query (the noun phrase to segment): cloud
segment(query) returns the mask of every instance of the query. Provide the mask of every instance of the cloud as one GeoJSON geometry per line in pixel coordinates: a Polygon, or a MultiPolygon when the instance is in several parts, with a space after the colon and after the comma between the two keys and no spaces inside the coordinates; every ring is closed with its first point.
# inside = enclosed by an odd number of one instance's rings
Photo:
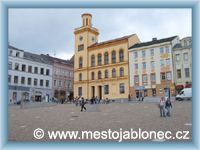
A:
{"type": "Polygon", "coordinates": [[[150,41],[153,37],[162,38],[175,35],[179,35],[181,39],[186,36],[191,36],[191,9],[28,9],[30,8],[22,9],[14,9],[9,8],[9,41],[12,45],[25,50],[37,53],[52,54],[56,51],[57,57],[68,58],[74,53],[74,29],[81,26],[81,14],[87,12],[93,14],[93,26],[99,29],[100,33],[99,37],[100,41],[110,40],[111,39],[135,33],[138,35],[141,41],[150,41]]]}

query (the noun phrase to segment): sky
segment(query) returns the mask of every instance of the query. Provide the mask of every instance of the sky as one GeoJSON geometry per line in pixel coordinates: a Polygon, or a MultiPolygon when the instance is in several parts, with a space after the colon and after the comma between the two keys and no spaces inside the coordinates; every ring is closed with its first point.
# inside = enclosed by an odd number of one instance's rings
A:
{"type": "Polygon", "coordinates": [[[41,9],[33,8],[35,9],[27,8],[20,9],[18,8],[10,8],[8,12],[8,34],[9,34],[8,38],[9,44],[20,49],[34,53],[39,54],[49,54],[49,55],[64,59],[69,59],[73,56],[74,52],[74,29],[82,26],[82,21],[81,14],[86,13],[92,13],[92,25],[100,31],[99,42],[108,40],[132,34],[137,34],[141,42],[151,41],[155,36],[159,39],[177,35],[181,38],[192,35],[192,20],[191,9],[173,9],[175,8],[167,9],[126,9],[128,8],[120,9],[68,9],[70,8],[62,9],[59,8],[55,9],[41,9]]]}

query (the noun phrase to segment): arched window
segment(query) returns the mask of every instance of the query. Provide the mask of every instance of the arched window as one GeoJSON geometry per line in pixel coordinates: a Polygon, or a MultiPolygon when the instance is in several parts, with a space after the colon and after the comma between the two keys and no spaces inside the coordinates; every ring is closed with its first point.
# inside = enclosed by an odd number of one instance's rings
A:
{"type": "Polygon", "coordinates": [[[124,68],[122,66],[120,69],[120,77],[123,77],[124,75],[124,68]]]}
{"type": "Polygon", "coordinates": [[[79,59],[79,68],[82,68],[83,66],[83,58],[81,56],[79,59]]]}
{"type": "Polygon", "coordinates": [[[93,71],[91,74],[91,79],[94,80],[95,78],[95,73],[93,71]]]}
{"type": "Polygon", "coordinates": [[[121,49],[119,52],[119,58],[120,62],[123,62],[124,60],[124,51],[121,49]]]}
{"type": "Polygon", "coordinates": [[[79,76],[79,81],[82,81],[82,73],[80,73],[79,76]]]}
{"type": "Polygon", "coordinates": [[[102,64],[102,55],[100,54],[98,54],[98,66],[101,66],[102,64]]]}
{"type": "Polygon", "coordinates": [[[114,51],[112,51],[112,63],[116,63],[116,52],[114,51]]]}
{"type": "Polygon", "coordinates": [[[95,65],[95,56],[93,54],[91,57],[91,67],[94,67],[95,65]]]}
{"type": "Polygon", "coordinates": [[[116,69],[114,67],[112,70],[112,77],[115,78],[116,76],[116,69]]]}
{"type": "Polygon", "coordinates": [[[106,66],[109,62],[109,56],[107,51],[104,55],[104,63],[106,66]]]}
{"type": "Polygon", "coordinates": [[[109,74],[108,76],[108,70],[105,70],[105,78],[108,78],[109,74]]]}
{"type": "Polygon", "coordinates": [[[101,71],[98,71],[98,79],[101,79],[101,71]]]}

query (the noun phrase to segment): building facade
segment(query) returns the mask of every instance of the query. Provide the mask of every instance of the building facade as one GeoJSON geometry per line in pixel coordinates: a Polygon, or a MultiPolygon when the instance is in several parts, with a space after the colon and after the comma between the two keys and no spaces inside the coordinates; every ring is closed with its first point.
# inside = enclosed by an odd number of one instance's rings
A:
{"type": "Polygon", "coordinates": [[[49,101],[49,100],[52,96],[52,72],[53,68],[51,62],[46,61],[42,59],[43,58],[39,55],[33,54],[16,48],[10,45],[8,50],[9,52],[8,61],[9,59],[8,66],[8,75],[9,97],[9,102],[11,103],[26,99],[33,101],[49,101]]]}
{"type": "Polygon", "coordinates": [[[159,39],[153,38],[152,41],[140,43],[133,46],[129,48],[129,53],[130,87],[130,92],[132,97],[136,98],[143,96],[147,96],[151,97],[158,96],[166,96],[175,95],[174,79],[173,74],[174,74],[173,67],[173,60],[172,49],[178,42],[179,44],[179,38],[176,36],[172,37],[171,37],[163,39],[159,39]]]}
{"type": "Polygon", "coordinates": [[[51,61],[53,65],[52,88],[53,97],[54,97],[60,100],[62,99],[66,99],[70,97],[73,97],[73,83],[74,77],[73,72],[74,70],[73,61],[65,60],[49,56],[50,55],[41,55],[41,56],[49,61],[51,61]]]}
{"type": "Polygon", "coordinates": [[[99,33],[98,29],[92,27],[92,14],[82,14],[82,27],[76,28],[74,32],[75,36],[75,40],[74,73],[74,96],[82,96],[87,99],[90,99],[97,96],[98,98],[103,99],[107,98],[112,99],[127,99],[129,94],[129,74],[128,47],[140,42],[140,41],[136,34],[131,35],[103,42],[98,43],[98,37],[99,33]]]}
{"type": "Polygon", "coordinates": [[[175,45],[173,49],[173,52],[174,74],[176,88],[177,93],[185,87],[191,87],[192,85],[192,38],[190,37],[186,37],[182,39],[181,38],[181,42],[175,45]]]}

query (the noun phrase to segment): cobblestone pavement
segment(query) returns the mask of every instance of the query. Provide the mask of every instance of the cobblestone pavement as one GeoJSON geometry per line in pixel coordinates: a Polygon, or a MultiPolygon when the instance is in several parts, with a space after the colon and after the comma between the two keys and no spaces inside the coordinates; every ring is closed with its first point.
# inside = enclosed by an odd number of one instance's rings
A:
{"type": "Polygon", "coordinates": [[[73,104],[59,104],[54,106],[48,107],[43,107],[22,109],[18,106],[9,106],[9,117],[8,121],[9,125],[9,141],[49,141],[46,135],[42,140],[38,140],[33,137],[33,132],[36,128],[40,128],[46,131],[60,130],[69,131],[84,131],[82,130],[91,131],[103,131],[109,129],[119,131],[121,127],[124,131],[132,128],[137,131],[140,128],[147,131],[166,131],[168,130],[173,132],[186,130],[190,132],[189,136],[191,141],[192,135],[192,102],[188,101],[178,102],[173,102],[172,116],[164,118],[165,117],[160,117],[158,105],[157,103],[121,103],[99,104],[92,105],[86,103],[87,111],[83,112],[80,112],[80,107],[77,107],[73,104]]]}

